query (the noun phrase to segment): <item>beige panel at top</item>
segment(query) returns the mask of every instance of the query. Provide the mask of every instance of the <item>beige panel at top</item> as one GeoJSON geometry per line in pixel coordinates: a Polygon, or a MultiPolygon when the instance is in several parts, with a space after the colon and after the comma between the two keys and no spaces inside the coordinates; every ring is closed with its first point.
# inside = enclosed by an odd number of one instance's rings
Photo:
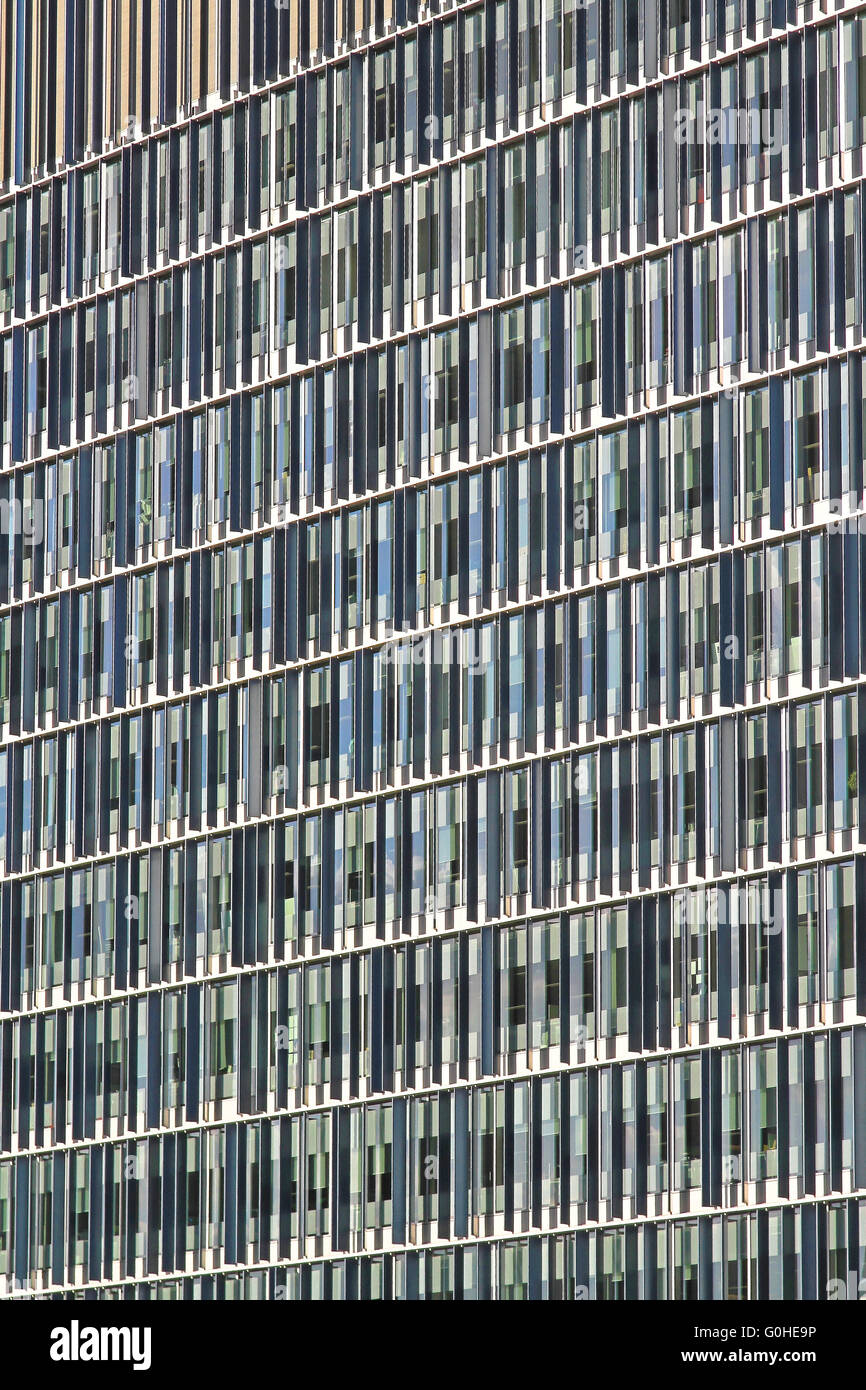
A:
{"type": "Polygon", "coordinates": [[[31,12],[30,21],[31,61],[30,71],[27,77],[29,98],[29,144],[31,164],[36,167],[45,163],[45,150],[42,135],[42,118],[46,108],[47,91],[44,68],[44,45],[42,41],[43,27],[40,22],[40,8],[37,4],[31,12]]]}
{"type": "MultiPolygon", "coordinates": [[[[99,66],[99,57],[95,50],[96,41],[93,23],[93,11],[100,0],[87,0],[85,16],[85,49],[82,63],[84,90],[83,142],[85,149],[93,149],[93,131],[94,101],[95,93],[95,74],[99,66]]],[[[99,144],[95,146],[98,153],[99,144]]]]}
{"type": "Polygon", "coordinates": [[[134,98],[133,83],[134,75],[130,62],[130,39],[131,25],[130,0],[119,0],[116,12],[116,25],[118,52],[118,92],[117,127],[120,132],[126,130],[130,116],[134,114],[134,98]]]}
{"type": "MultiPolygon", "coordinates": [[[[168,40],[176,46],[176,100],[178,109],[186,107],[187,31],[187,6],[185,4],[177,6],[177,19],[175,33],[168,40]]],[[[177,115],[177,111],[171,114],[173,118],[177,115]]]]}
{"type": "MultiPolygon", "coordinates": [[[[180,109],[204,104],[219,91],[220,45],[229,43],[231,84],[239,86],[242,75],[239,42],[241,6],[249,0],[232,0],[228,33],[219,34],[221,7],[217,0],[178,0],[176,33],[160,35],[162,7],[156,0],[150,6],[149,33],[142,32],[142,0],[85,0],[88,41],[85,53],[78,56],[84,82],[85,142],[98,152],[106,139],[120,139],[127,130],[130,117],[140,123],[145,96],[155,121],[160,110],[161,52],[172,44],[177,62],[177,99],[180,109]],[[102,130],[93,130],[97,71],[102,90],[102,130]],[[149,46],[150,70],[149,93],[141,92],[144,44],[149,46]],[[102,52],[93,49],[94,15],[102,13],[102,52]]],[[[65,101],[67,81],[66,24],[68,0],[32,0],[25,10],[31,60],[28,73],[16,74],[13,64],[3,64],[0,73],[0,178],[8,179],[13,171],[15,83],[22,79],[28,87],[27,120],[32,165],[43,166],[47,156],[46,114],[50,95],[55,103],[54,150],[61,160],[65,146],[65,101]],[[45,28],[49,5],[56,15],[56,42],[48,52],[45,28]]],[[[290,0],[281,10],[281,22],[289,25],[288,44],[291,62],[299,61],[301,17],[307,13],[311,54],[319,52],[322,41],[319,0],[290,0]]],[[[363,29],[372,7],[370,0],[337,0],[338,37],[349,41],[363,29]],[[349,34],[340,32],[347,22],[352,27],[349,34]]],[[[17,7],[0,1],[0,36],[14,54],[17,7]]],[[[393,20],[394,0],[382,0],[385,20],[393,20]]],[[[167,113],[170,123],[178,113],[167,113]]]]}
{"type": "MultiPolygon", "coordinates": [[[[12,102],[9,95],[9,87],[13,79],[12,65],[4,62],[0,67],[0,180],[5,181],[10,175],[9,160],[7,154],[9,133],[6,118],[7,106],[11,106],[12,102]]],[[[7,51],[14,52],[14,43],[6,41],[11,38],[14,12],[10,8],[0,9],[0,42],[7,46],[7,51]]]]}
{"type": "Polygon", "coordinates": [[[202,11],[203,23],[206,27],[208,47],[207,56],[207,79],[206,88],[202,95],[204,99],[218,91],[218,54],[219,50],[218,19],[219,8],[215,0],[205,0],[202,11]]]}
{"type": "Polygon", "coordinates": [[[231,86],[240,85],[240,68],[241,64],[240,49],[240,16],[238,4],[233,4],[230,8],[230,32],[227,37],[230,44],[230,73],[229,80],[231,86]]]}
{"type": "Polygon", "coordinates": [[[185,90],[185,101],[190,107],[199,101],[201,93],[201,0],[190,0],[188,15],[189,75],[185,90]]]}
{"type": "MultiPolygon", "coordinates": [[[[152,3],[150,14],[150,33],[149,37],[150,47],[149,57],[150,67],[150,85],[149,100],[150,118],[152,123],[159,119],[160,105],[160,91],[162,58],[161,39],[161,6],[152,3]]],[[[148,42],[148,37],[144,35],[144,42],[148,42]]]]}
{"type": "Polygon", "coordinates": [[[116,139],[117,124],[116,111],[115,38],[113,18],[113,0],[101,0],[103,15],[103,31],[104,59],[102,76],[103,98],[103,120],[102,139],[116,139]]]}
{"type": "Polygon", "coordinates": [[[290,61],[298,62],[300,51],[299,28],[299,0],[292,0],[289,12],[289,53],[290,61]]]}
{"type": "Polygon", "coordinates": [[[56,24],[57,45],[51,66],[54,70],[51,74],[56,82],[55,105],[55,126],[54,139],[55,157],[58,163],[62,162],[64,147],[64,125],[66,70],[65,39],[66,29],[66,0],[56,0],[57,15],[56,24]]]}

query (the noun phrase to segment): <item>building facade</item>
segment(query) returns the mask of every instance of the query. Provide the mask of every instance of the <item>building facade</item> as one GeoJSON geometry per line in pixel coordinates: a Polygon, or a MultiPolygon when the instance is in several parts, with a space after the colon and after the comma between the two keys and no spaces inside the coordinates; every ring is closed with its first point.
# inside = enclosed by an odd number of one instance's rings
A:
{"type": "Polygon", "coordinates": [[[839,1299],[866,1293],[866,598],[863,292],[866,6],[822,0],[440,0],[220,0],[67,0],[39,8],[3,1],[0,155],[0,1294],[12,1297],[378,1299],[839,1299]]]}

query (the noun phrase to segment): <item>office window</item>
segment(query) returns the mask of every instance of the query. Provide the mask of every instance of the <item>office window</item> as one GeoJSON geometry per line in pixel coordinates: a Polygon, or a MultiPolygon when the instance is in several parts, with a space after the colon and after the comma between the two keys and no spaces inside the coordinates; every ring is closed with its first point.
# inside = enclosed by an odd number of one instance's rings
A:
{"type": "Polygon", "coordinates": [[[823,830],[823,762],[823,707],[819,701],[794,706],[791,712],[792,765],[792,833],[799,837],[820,834],[823,830]]]}
{"type": "MultiPolygon", "coordinates": [[[[841,22],[842,76],[842,85],[844,108],[844,148],[849,150],[861,146],[866,138],[866,73],[863,60],[866,55],[866,31],[862,15],[841,22]]],[[[824,40],[822,57],[829,59],[832,54],[831,41],[824,40]]],[[[825,80],[829,82],[829,73],[825,80]]]]}
{"type": "Polygon", "coordinates": [[[831,804],[832,817],[831,828],[838,830],[849,830],[857,823],[858,803],[858,741],[856,701],[853,695],[846,694],[833,697],[830,708],[831,718],[832,795],[831,804]]]}
{"type": "Polygon", "coordinates": [[[624,430],[601,435],[599,442],[600,457],[599,490],[599,560],[609,560],[625,552],[627,543],[628,507],[626,442],[624,430]]]}
{"type": "Polygon", "coordinates": [[[697,787],[695,764],[695,731],[673,735],[671,751],[672,802],[672,857],[675,862],[687,862],[694,857],[696,849],[697,787]]]}
{"type": "Polygon", "coordinates": [[[329,676],[327,667],[313,668],[307,676],[305,699],[307,714],[306,753],[308,777],[310,786],[319,786],[327,781],[329,774],[330,736],[329,676]]]}
{"type": "Polygon", "coordinates": [[[459,14],[459,21],[461,31],[460,50],[463,73],[462,78],[463,105],[462,112],[462,129],[464,134],[470,135],[483,129],[486,119],[485,101],[486,97],[485,72],[485,13],[482,5],[459,14]]]}
{"type": "Polygon", "coordinates": [[[745,179],[747,183],[755,183],[767,178],[770,172],[770,147],[780,122],[780,113],[770,107],[770,97],[768,77],[768,59],[766,54],[746,58],[744,67],[745,85],[743,106],[740,121],[746,141],[745,158],[745,179]]]}
{"type": "Polygon", "coordinates": [[[417,40],[413,38],[404,41],[403,46],[404,114],[404,146],[403,151],[404,161],[412,160],[418,157],[418,63],[417,40]]]}
{"type": "Polygon", "coordinates": [[[693,370],[697,375],[714,370],[717,364],[717,251],[715,239],[696,245],[693,250],[692,261],[692,308],[693,370]]]}
{"type": "Polygon", "coordinates": [[[503,186],[504,194],[503,263],[506,269],[513,269],[522,266],[526,259],[526,194],[525,147],[522,141],[506,148],[503,152],[504,169],[503,186]]]}
{"type": "Polygon", "coordinates": [[[396,130],[396,95],[393,72],[393,51],[391,47],[386,47],[374,54],[373,98],[373,117],[371,135],[373,169],[379,170],[393,161],[396,130]]]}
{"type": "Polygon", "coordinates": [[[788,217],[784,215],[767,219],[768,295],[768,348],[772,353],[784,348],[788,340],[789,294],[788,217]]]}
{"type": "Polygon", "coordinates": [[[798,325],[798,339],[800,343],[811,344],[816,337],[816,293],[814,256],[815,252],[815,220],[813,207],[797,211],[798,258],[797,263],[799,320],[798,325]]]}
{"type": "Polygon", "coordinates": [[[529,811],[527,777],[525,772],[518,771],[506,775],[504,887],[507,895],[524,894],[528,891],[529,857],[529,811]]]}
{"type": "Polygon", "coordinates": [[[744,425],[744,451],[746,494],[744,501],[744,515],[746,519],[767,515],[769,507],[769,391],[764,388],[746,392],[743,397],[744,425]]]}
{"type": "Polygon", "coordinates": [[[517,25],[518,29],[517,69],[518,91],[518,110],[522,113],[532,113],[538,105],[540,90],[541,60],[541,39],[540,0],[518,0],[517,25]]]}
{"type": "Polygon", "coordinates": [[[599,909],[597,918],[600,968],[599,1036],[612,1037],[627,1031],[627,1015],[628,997],[627,964],[628,920],[625,909],[599,909]]]}
{"type": "Polygon", "coordinates": [[[501,311],[497,319],[500,405],[500,433],[509,433],[523,428],[525,401],[525,361],[524,312],[522,308],[501,311]]]}
{"type": "Polygon", "coordinates": [[[614,234],[618,229],[620,201],[619,147],[620,139],[618,106],[601,112],[601,139],[599,179],[599,200],[602,235],[614,234]]]}
{"type": "Polygon", "coordinates": [[[462,167],[463,194],[464,278],[469,284],[482,280],[486,274],[486,221],[487,215],[486,192],[486,160],[476,159],[465,163],[462,167]]]}
{"type": "Polygon", "coordinates": [[[817,373],[808,373],[794,379],[794,418],[795,500],[801,505],[817,500],[820,493],[821,451],[821,376],[817,373]]]}
{"type": "Polygon", "coordinates": [[[532,381],[531,424],[540,424],[548,421],[550,412],[550,349],[549,304],[546,297],[531,301],[531,375],[532,381]]]}
{"type": "Polygon", "coordinates": [[[827,865],[826,872],[826,957],[827,965],[826,982],[827,998],[832,1000],[851,997],[855,989],[855,873],[853,863],[827,865]]]}
{"type": "Polygon", "coordinates": [[[767,779],[766,720],[762,714],[748,717],[745,725],[746,759],[746,812],[745,843],[750,846],[762,844],[766,839],[767,797],[767,779]]]}
{"type": "Polygon", "coordinates": [[[750,1178],[759,1182],[778,1176],[778,1090],[776,1048],[774,1044],[764,1044],[749,1048],[750,1136],[750,1178]]]}
{"type": "Polygon", "coordinates": [[[646,261],[647,286],[646,299],[648,319],[647,336],[647,383],[650,388],[658,388],[667,383],[671,375],[669,329],[669,257],[664,256],[646,261]]]}
{"type": "Polygon", "coordinates": [[[698,1057],[677,1057],[673,1063],[673,1108],[674,1160],[677,1169],[679,1185],[686,1190],[699,1186],[701,1178],[701,1064],[698,1057]]]}
{"type": "Polygon", "coordinates": [[[720,365],[738,364],[743,354],[742,333],[743,329],[742,318],[741,241],[739,233],[732,233],[721,237],[719,241],[721,289],[720,365]]]}
{"type": "Polygon", "coordinates": [[[686,539],[698,533],[701,525],[702,482],[701,435],[699,410],[689,410],[673,413],[673,443],[674,539],[686,539]]]}
{"type": "Polygon", "coordinates": [[[358,265],[357,210],[353,206],[335,215],[336,235],[336,268],[335,323],[338,328],[352,325],[356,322],[358,311],[358,265]]]}

